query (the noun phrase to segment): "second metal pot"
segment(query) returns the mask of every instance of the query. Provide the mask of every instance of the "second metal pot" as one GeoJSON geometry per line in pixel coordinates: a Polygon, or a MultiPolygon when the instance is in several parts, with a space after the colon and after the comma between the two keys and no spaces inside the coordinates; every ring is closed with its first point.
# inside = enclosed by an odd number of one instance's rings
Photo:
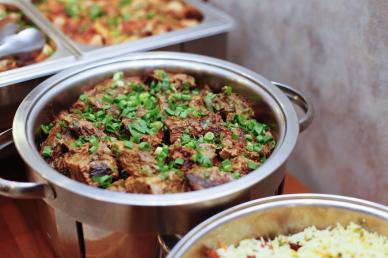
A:
{"type": "Polygon", "coordinates": [[[273,237],[280,234],[288,234],[291,232],[299,232],[310,226],[315,226],[318,228],[326,228],[330,226],[334,226],[338,223],[345,226],[352,222],[361,225],[371,232],[376,232],[388,237],[388,207],[367,201],[354,198],[334,195],[310,194],[294,194],[260,199],[239,205],[216,215],[202,223],[187,234],[173,249],[167,258],[207,258],[203,253],[204,248],[218,249],[220,242],[228,246],[239,242],[244,239],[260,236],[267,237],[273,237]]]}

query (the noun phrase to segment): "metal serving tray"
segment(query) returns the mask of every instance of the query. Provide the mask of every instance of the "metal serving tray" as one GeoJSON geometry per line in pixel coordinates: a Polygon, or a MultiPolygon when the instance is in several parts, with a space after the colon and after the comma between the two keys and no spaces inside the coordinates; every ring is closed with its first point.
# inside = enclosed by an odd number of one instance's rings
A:
{"type": "Polygon", "coordinates": [[[31,0],[0,0],[0,3],[5,3],[14,5],[20,9],[23,13],[55,42],[57,46],[57,52],[50,58],[43,62],[23,67],[0,73],[0,130],[10,127],[14,112],[21,101],[31,90],[48,76],[56,73],[67,68],[117,56],[122,56],[128,53],[153,50],[162,50],[194,53],[221,58],[225,58],[227,44],[226,40],[228,32],[234,27],[234,23],[233,19],[209,5],[198,0],[185,0],[203,13],[204,19],[199,25],[137,40],[115,45],[100,47],[93,47],[79,44],[73,41],[61,31],[55,28],[37,8],[32,4],[31,0]]]}
{"type": "Polygon", "coordinates": [[[36,81],[31,81],[32,78],[40,77],[55,73],[60,70],[73,65],[76,59],[75,56],[75,52],[70,50],[70,47],[59,37],[49,29],[45,23],[35,17],[20,1],[14,0],[0,0],[0,3],[10,5],[17,8],[36,26],[50,39],[55,43],[56,47],[55,53],[49,58],[43,61],[23,67],[17,68],[0,73],[0,128],[4,128],[3,124],[8,124],[11,120],[15,109],[24,96],[36,85],[36,81]],[[18,82],[25,82],[21,84],[18,82]]]}
{"type": "Polygon", "coordinates": [[[64,33],[56,28],[35,6],[32,0],[27,0],[29,6],[34,12],[36,17],[40,19],[50,26],[53,31],[57,31],[62,37],[65,40],[85,56],[95,57],[97,54],[101,60],[100,54],[104,56],[101,58],[115,56],[125,53],[143,51],[160,48],[194,40],[219,34],[230,30],[233,25],[233,20],[213,7],[198,0],[184,0],[198,9],[202,13],[204,18],[202,22],[195,26],[181,29],[169,32],[159,35],[151,36],[118,44],[105,46],[96,46],[83,44],[73,40],[64,33]]]}
{"type": "Polygon", "coordinates": [[[22,81],[26,79],[31,79],[31,75],[38,73],[42,76],[46,75],[51,74],[57,71],[59,66],[62,67],[66,65],[73,64],[75,60],[74,56],[76,53],[75,51],[71,51],[70,46],[54,33],[52,31],[47,25],[39,19],[37,19],[33,13],[21,2],[17,0],[0,0],[0,4],[5,4],[13,6],[17,8],[36,26],[49,38],[54,41],[56,45],[56,49],[54,54],[49,58],[45,60],[38,63],[6,71],[0,73],[0,87],[5,85],[12,81],[13,82],[22,81]]]}

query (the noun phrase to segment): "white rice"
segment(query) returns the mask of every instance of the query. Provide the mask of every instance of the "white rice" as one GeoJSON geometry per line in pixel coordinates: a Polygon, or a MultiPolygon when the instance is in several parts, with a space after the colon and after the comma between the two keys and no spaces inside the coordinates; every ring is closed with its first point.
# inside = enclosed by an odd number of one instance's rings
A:
{"type": "Polygon", "coordinates": [[[281,235],[272,240],[268,241],[252,239],[247,239],[243,240],[237,245],[232,245],[225,248],[220,248],[215,250],[220,258],[246,258],[250,256],[258,258],[318,258],[388,258],[388,237],[369,232],[360,226],[354,223],[350,223],[346,228],[338,224],[336,227],[319,230],[313,226],[307,228],[302,232],[287,236],[281,235]],[[301,246],[297,251],[293,250],[288,243],[297,244],[301,246]]]}

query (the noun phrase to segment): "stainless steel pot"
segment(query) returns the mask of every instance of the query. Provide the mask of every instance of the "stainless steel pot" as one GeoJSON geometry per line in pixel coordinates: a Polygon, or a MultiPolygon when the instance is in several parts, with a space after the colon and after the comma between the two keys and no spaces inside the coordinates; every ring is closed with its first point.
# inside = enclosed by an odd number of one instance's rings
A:
{"type": "Polygon", "coordinates": [[[367,230],[388,236],[388,207],[367,201],[354,198],[332,195],[308,194],[297,194],[293,195],[276,196],[253,201],[239,205],[216,215],[200,224],[187,234],[173,249],[170,253],[167,258],[204,258],[203,251],[203,247],[217,248],[220,242],[229,245],[237,243],[243,239],[255,237],[259,235],[264,236],[274,236],[278,234],[287,234],[291,232],[301,231],[307,227],[314,225],[319,228],[325,228],[329,226],[334,226],[338,223],[345,225],[351,222],[358,223],[364,226],[367,230]]]}
{"type": "Polygon", "coordinates": [[[19,153],[29,168],[30,183],[11,182],[0,178],[0,194],[16,198],[42,198],[50,206],[81,222],[104,229],[128,232],[185,233],[193,226],[216,212],[247,200],[259,197],[273,195],[284,176],[284,165],[295,145],[299,132],[303,130],[310,124],[313,114],[312,107],[300,93],[284,85],[272,83],[259,75],[240,66],[221,60],[198,55],[167,52],[130,54],[123,58],[112,59],[79,67],[59,73],[39,85],[21,103],[14,118],[13,127],[13,141],[19,153]],[[278,135],[278,144],[268,161],[249,175],[230,183],[201,191],[173,194],[157,195],[129,194],[109,191],[91,187],[73,180],[52,169],[41,157],[37,148],[40,140],[39,125],[50,121],[56,113],[69,107],[83,91],[90,88],[96,81],[119,70],[123,70],[128,74],[142,74],[158,68],[188,73],[197,77],[198,81],[207,81],[216,88],[226,84],[233,86],[235,90],[246,96],[255,103],[255,111],[260,118],[274,125],[278,135]],[[297,115],[289,99],[306,111],[304,117],[298,121],[297,115]]]}

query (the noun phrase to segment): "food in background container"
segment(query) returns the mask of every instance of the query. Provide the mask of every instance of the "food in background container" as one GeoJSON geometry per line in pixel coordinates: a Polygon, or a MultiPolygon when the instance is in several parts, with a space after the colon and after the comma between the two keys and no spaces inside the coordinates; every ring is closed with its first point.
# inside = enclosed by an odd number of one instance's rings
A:
{"type": "Polygon", "coordinates": [[[194,77],[180,73],[169,73],[163,70],[157,70],[147,75],[127,77],[123,72],[114,73],[113,78],[107,78],[81,95],[68,111],[62,111],[52,123],[41,126],[47,137],[41,145],[41,154],[52,167],[73,179],[90,185],[115,191],[154,194],[184,192],[209,188],[235,180],[258,168],[271,154],[276,144],[275,135],[271,127],[256,120],[250,102],[227,86],[216,92],[207,84],[197,83],[194,77]]]}
{"type": "Polygon", "coordinates": [[[138,39],[149,36],[156,35],[183,28],[194,26],[200,23],[203,18],[201,13],[194,7],[181,0],[114,0],[110,1],[102,0],[46,0],[42,1],[33,1],[39,9],[56,27],[60,29],[67,35],[77,42],[88,45],[111,45],[138,39]]]}
{"type": "Polygon", "coordinates": [[[349,258],[353,257],[362,258],[379,258],[388,257],[388,238],[376,233],[371,233],[358,224],[352,223],[345,227],[339,224],[335,226],[320,230],[313,226],[305,229],[301,232],[289,235],[279,235],[272,239],[257,238],[245,239],[235,245],[223,246],[215,250],[207,249],[205,252],[208,258],[245,258],[249,257],[262,258],[287,258],[291,257],[308,258],[319,258],[336,257],[349,258]]]}
{"type": "MultiPolygon", "coordinates": [[[[46,39],[46,43],[42,49],[28,53],[24,53],[6,56],[7,57],[0,58],[0,72],[2,72],[16,68],[21,67],[35,63],[40,62],[50,57],[55,51],[56,47],[53,41],[46,39]]],[[[0,4],[0,29],[4,27],[7,23],[15,23],[18,27],[16,33],[22,30],[30,27],[34,27],[34,24],[17,8],[13,6],[5,4],[0,4]]]]}

